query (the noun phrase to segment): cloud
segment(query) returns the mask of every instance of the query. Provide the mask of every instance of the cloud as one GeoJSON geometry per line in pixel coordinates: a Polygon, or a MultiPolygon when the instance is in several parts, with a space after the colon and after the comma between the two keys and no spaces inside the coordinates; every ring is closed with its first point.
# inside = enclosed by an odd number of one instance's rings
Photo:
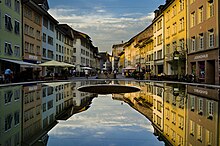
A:
{"type": "Polygon", "coordinates": [[[113,44],[121,43],[122,39],[125,42],[146,28],[150,24],[153,17],[153,13],[146,14],[140,13],[124,13],[117,15],[111,11],[111,13],[101,7],[90,8],[81,9],[77,9],[69,7],[58,7],[54,8],[51,8],[49,11],[50,14],[61,23],[65,23],[69,25],[74,29],[84,32],[90,36],[92,40],[94,45],[98,47],[100,51],[106,51],[111,52],[111,48],[113,44]]]}

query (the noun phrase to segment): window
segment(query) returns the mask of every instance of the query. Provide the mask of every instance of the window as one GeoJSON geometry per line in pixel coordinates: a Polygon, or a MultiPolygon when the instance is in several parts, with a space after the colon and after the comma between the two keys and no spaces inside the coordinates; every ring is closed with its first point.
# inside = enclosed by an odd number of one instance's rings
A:
{"type": "Polygon", "coordinates": [[[12,31],[13,27],[12,26],[11,17],[7,15],[5,15],[5,28],[10,31],[12,31]]]}
{"type": "Polygon", "coordinates": [[[203,7],[202,5],[199,9],[198,14],[198,21],[199,23],[203,22],[203,7]]]}
{"type": "Polygon", "coordinates": [[[173,24],[173,35],[177,33],[177,26],[176,22],[174,23],[173,24]]]}
{"type": "Polygon", "coordinates": [[[43,27],[44,25],[47,29],[48,27],[48,18],[47,20],[44,16],[43,21],[43,27]]]}
{"type": "Polygon", "coordinates": [[[212,141],[213,133],[207,130],[206,131],[206,135],[207,145],[210,146],[212,145],[212,141]]]}
{"type": "Polygon", "coordinates": [[[54,25],[51,21],[50,23],[50,29],[53,33],[54,31],[54,25]]]}
{"type": "Polygon", "coordinates": [[[19,13],[20,13],[20,1],[18,0],[14,0],[15,2],[14,3],[15,11],[19,13]]]}
{"type": "Polygon", "coordinates": [[[9,131],[7,130],[11,129],[12,125],[12,120],[13,118],[11,114],[8,114],[5,118],[5,131],[9,131]]]}
{"type": "Polygon", "coordinates": [[[54,57],[53,52],[54,51],[48,50],[48,51],[48,56],[47,57],[51,59],[53,59],[53,55],[54,57]]]}
{"type": "Polygon", "coordinates": [[[184,10],[184,0],[179,0],[180,6],[179,4],[180,8],[180,11],[184,10]]]}
{"type": "Polygon", "coordinates": [[[212,119],[213,118],[214,110],[214,105],[213,101],[208,101],[207,103],[208,111],[207,109],[208,114],[207,112],[208,115],[208,118],[212,119]]]}
{"type": "Polygon", "coordinates": [[[162,34],[160,34],[157,38],[157,45],[161,45],[162,43],[162,34]]]}
{"type": "Polygon", "coordinates": [[[46,57],[46,50],[47,49],[43,48],[43,57],[46,57]]]}
{"type": "Polygon", "coordinates": [[[49,36],[48,37],[48,44],[53,45],[53,38],[49,36]]]}
{"type": "Polygon", "coordinates": [[[157,30],[163,29],[162,28],[162,20],[159,20],[157,23],[157,30]]]}
{"type": "Polygon", "coordinates": [[[183,130],[184,126],[184,118],[182,116],[178,115],[179,121],[179,128],[183,130]]]}
{"type": "Polygon", "coordinates": [[[194,52],[196,47],[196,44],[195,37],[192,37],[191,40],[191,51],[194,52]]]}
{"type": "Polygon", "coordinates": [[[16,57],[20,57],[20,46],[15,45],[14,48],[14,54],[16,57]]]}
{"type": "Polygon", "coordinates": [[[20,115],[19,111],[16,111],[14,114],[14,125],[18,125],[20,122],[20,115]]]}
{"type": "Polygon", "coordinates": [[[177,12],[176,11],[176,5],[174,5],[173,8],[173,17],[176,16],[177,12]]]}
{"type": "Polygon", "coordinates": [[[202,32],[200,35],[199,33],[199,49],[202,50],[204,49],[204,37],[202,32]]]}
{"type": "Polygon", "coordinates": [[[15,24],[14,29],[15,34],[20,34],[20,23],[19,22],[15,20],[15,24]]]}
{"type": "Polygon", "coordinates": [[[172,112],[171,111],[172,122],[175,126],[176,123],[176,113],[172,112]]]}
{"type": "Polygon", "coordinates": [[[191,22],[191,24],[190,22],[191,26],[191,27],[195,26],[195,12],[192,12],[191,15],[191,20],[190,18],[191,22]]]}
{"type": "Polygon", "coordinates": [[[11,0],[5,0],[5,5],[9,7],[11,7],[11,0]]]}
{"type": "Polygon", "coordinates": [[[41,37],[40,31],[38,30],[36,30],[36,39],[41,40],[40,35],[41,37]]]}
{"type": "Polygon", "coordinates": [[[170,19],[170,10],[168,10],[167,13],[167,21],[171,20],[170,19]]]}
{"type": "Polygon", "coordinates": [[[202,115],[203,111],[203,99],[200,98],[198,102],[198,113],[202,115]]]}
{"type": "Polygon", "coordinates": [[[40,16],[39,15],[35,13],[35,17],[34,15],[35,19],[34,17],[34,22],[39,25],[40,25],[40,16]]]}
{"type": "Polygon", "coordinates": [[[47,34],[43,33],[43,42],[46,42],[46,35],[47,34]]]}
{"type": "Polygon", "coordinates": [[[34,54],[34,44],[29,43],[31,44],[30,45],[29,52],[34,54]]]}
{"type": "Polygon", "coordinates": [[[51,109],[52,107],[53,109],[53,100],[49,100],[51,101],[48,101],[47,106],[47,110],[51,109]]]}
{"type": "Polygon", "coordinates": [[[214,4],[213,0],[209,0],[208,3],[208,17],[210,17],[214,16],[214,4]]]}
{"type": "Polygon", "coordinates": [[[195,122],[194,122],[190,120],[190,135],[194,136],[195,132],[195,122]]]}
{"type": "Polygon", "coordinates": [[[197,139],[202,142],[202,126],[198,125],[197,126],[197,139]]]}
{"type": "Polygon", "coordinates": [[[190,96],[190,107],[191,111],[194,111],[195,107],[195,96],[191,95],[190,96]]]}
{"type": "Polygon", "coordinates": [[[180,26],[179,31],[185,30],[184,29],[184,18],[181,18],[180,21],[180,26]]]}
{"type": "Polygon", "coordinates": [[[25,23],[24,29],[24,33],[27,34],[28,34],[29,26],[26,24],[25,23]]]}
{"type": "Polygon", "coordinates": [[[208,31],[208,36],[209,34],[208,38],[209,36],[209,45],[210,49],[212,47],[214,47],[214,30],[212,29],[208,31]]]}
{"type": "Polygon", "coordinates": [[[184,47],[185,43],[184,39],[180,39],[179,42],[179,47],[182,49],[180,50],[184,50],[184,47]]]}
{"type": "Polygon", "coordinates": [[[34,28],[33,27],[29,27],[29,30],[28,34],[33,37],[34,37],[34,28]]]}
{"type": "Polygon", "coordinates": [[[6,55],[10,55],[10,57],[13,53],[12,46],[11,48],[11,43],[9,43],[5,42],[5,53],[6,55]]]}
{"type": "Polygon", "coordinates": [[[40,46],[36,46],[36,53],[37,55],[41,55],[41,51],[40,53],[41,47],[40,46]]]}
{"type": "Polygon", "coordinates": [[[32,10],[26,7],[25,6],[24,12],[24,16],[30,19],[32,19],[32,10]]]}

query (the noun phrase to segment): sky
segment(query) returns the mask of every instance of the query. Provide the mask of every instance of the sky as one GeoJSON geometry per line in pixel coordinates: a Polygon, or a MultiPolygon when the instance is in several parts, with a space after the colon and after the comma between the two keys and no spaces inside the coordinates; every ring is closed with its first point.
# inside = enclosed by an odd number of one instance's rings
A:
{"type": "Polygon", "coordinates": [[[76,30],[85,33],[90,36],[92,41],[93,45],[99,48],[99,51],[106,51],[110,53],[113,45],[122,43],[122,41],[126,42],[131,38],[136,35],[147,27],[151,23],[154,16],[154,10],[158,9],[160,5],[165,3],[165,0],[48,0],[49,6],[50,7],[49,12],[60,24],[67,24],[76,30]]]}

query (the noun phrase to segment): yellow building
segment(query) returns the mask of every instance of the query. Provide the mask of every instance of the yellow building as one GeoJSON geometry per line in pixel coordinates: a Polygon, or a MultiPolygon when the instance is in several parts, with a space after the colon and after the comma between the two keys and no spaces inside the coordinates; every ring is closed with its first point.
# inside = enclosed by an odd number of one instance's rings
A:
{"type": "Polygon", "coordinates": [[[163,10],[164,16],[164,30],[165,28],[164,35],[165,55],[165,63],[164,61],[165,66],[164,68],[165,74],[170,75],[177,75],[178,77],[186,73],[186,49],[187,51],[186,44],[186,17],[187,13],[186,6],[186,0],[168,0],[164,6],[164,12],[163,10]]]}
{"type": "Polygon", "coordinates": [[[166,84],[164,94],[164,102],[163,100],[164,106],[163,104],[164,110],[163,108],[164,112],[164,136],[172,145],[185,146],[185,142],[186,140],[185,136],[186,132],[186,123],[185,125],[186,117],[186,107],[185,103],[186,99],[185,92],[185,86],[181,87],[167,86],[166,84]]]}

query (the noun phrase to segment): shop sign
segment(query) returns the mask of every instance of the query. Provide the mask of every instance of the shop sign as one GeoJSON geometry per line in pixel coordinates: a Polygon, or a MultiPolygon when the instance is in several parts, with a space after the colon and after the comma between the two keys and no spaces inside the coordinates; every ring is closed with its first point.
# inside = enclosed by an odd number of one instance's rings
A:
{"type": "Polygon", "coordinates": [[[29,55],[29,59],[36,60],[37,60],[37,56],[29,55]]]}
{"type": "Polygon", "coordinates": [[[205,95],[208,95],[208,91],[199,89],[194,89],[194,92],[197,93],[205,95]]]}
{"type": "Polygon", "coordinates": [[[203,59],[208,58],[208,54],[201,54],[203,55],[198,55],[194,57],[194,60],[203,59]]]}

